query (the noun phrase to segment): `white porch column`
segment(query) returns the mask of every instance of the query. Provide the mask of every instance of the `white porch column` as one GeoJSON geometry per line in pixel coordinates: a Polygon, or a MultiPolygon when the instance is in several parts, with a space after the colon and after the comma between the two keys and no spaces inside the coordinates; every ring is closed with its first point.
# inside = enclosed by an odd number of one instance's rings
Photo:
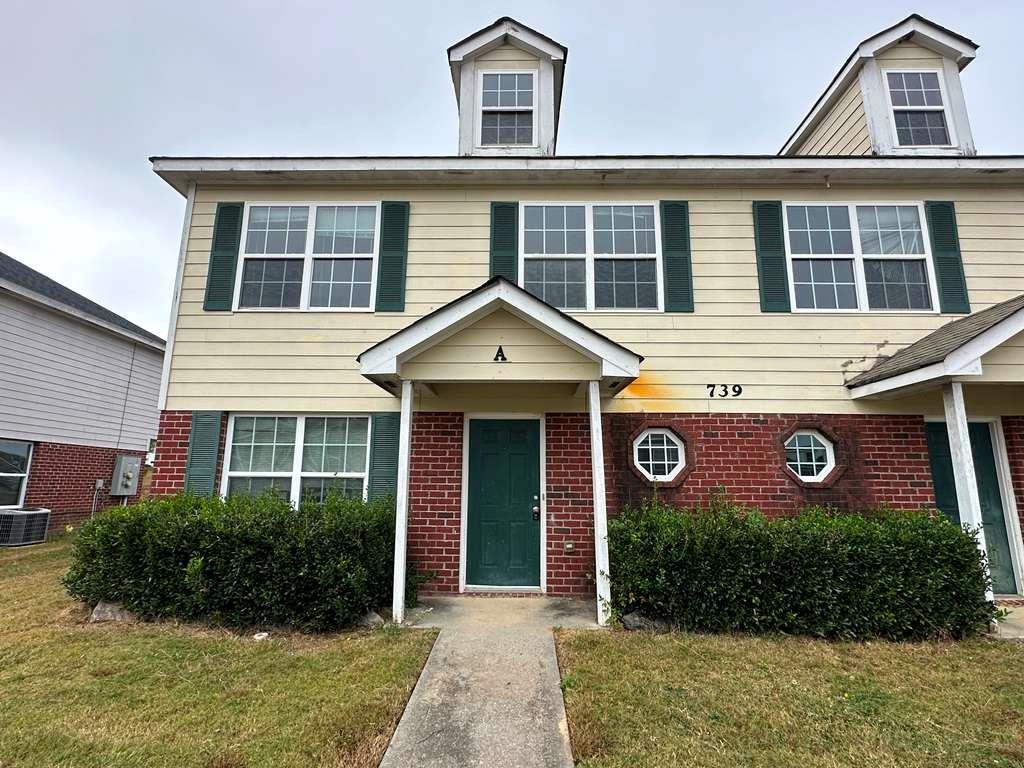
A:
{"type": "Polygon", "coordinates": [[[588,401],[591,447],[595,552],[595,574],[597,597],[597,619],[599,624],[603,626],[607,624],[610,616],[610,597],[609,562],[607,530],[606,488],[604,466],[600,392],[598,381],[589,381],[588,386],[588,401]]]}
{"type": "Polygon", "coordinates": [[[393,590],[392,620],[396,623],[400,623],[404,620],[407,543],[409,468],[411,441],[411,418],[413,398],[413,381],[403,379],[401,391],[400,428],[399,434],[396,501],[395,540],[393,590]]]}
{"type": "MultiPolygon", "coordinates": [[[[943,385],[943,398],[946,423],[951,454],[956,493],[961,523],[977,530],[976,536],[979,548],[987,560],[987,548],[982,521],[980,502],[971,446],[962,384],[958,382],[951,382],[943,385]]],[[[986,595],[987,599],[992,599],[992,593],[990,589],[986,595]]]]}

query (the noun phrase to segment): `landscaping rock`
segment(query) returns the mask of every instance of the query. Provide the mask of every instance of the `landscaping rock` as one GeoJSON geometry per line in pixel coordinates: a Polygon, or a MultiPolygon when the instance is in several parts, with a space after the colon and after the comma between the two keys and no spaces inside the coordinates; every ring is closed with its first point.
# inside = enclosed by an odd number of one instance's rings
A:
{"type": "Polygon", "coordinates": [[[667,622],[661,620],[648,618],[644,616],[638,611],[634,611],[621,617],[622,624],[625,629],[633,631],[647,631],[663,633],[668,632],[670,628],[667,622]]]}
{"type": "Polygon", "coordinates": [[[90,623],[105,622],[122,622],[134,620],[134,615],[124,609],[120,604],[101,601],[96,604],[91,614],[89,621],[90,623]]]}
{"type": "Polygon", "coordinates": [[[252,639],[257,642],[260,642],[266,640],[270,637],[270,632],[260,632],[253,635],[252,639]]]}
{"type": "Polygon", "coordinates": [[[358,622],[358,626],[373,628],[383,626],[385,622],[383,618],[376,612],[371,610],[364,615],[358,622]]]}

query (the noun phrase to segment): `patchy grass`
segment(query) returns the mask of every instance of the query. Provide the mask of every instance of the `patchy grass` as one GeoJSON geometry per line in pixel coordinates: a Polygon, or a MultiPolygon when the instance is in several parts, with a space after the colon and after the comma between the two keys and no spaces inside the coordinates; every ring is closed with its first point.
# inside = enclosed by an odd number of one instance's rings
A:
{"type": "Polygon", "coordinates": [[[70,562],[67,540],[25,549],[0,550],[0,768],[54,766],[68,768],[166,765],[178,768],[256,768],[260,766],[377,766],[433,643],[434,633],[394,629],[320,636],[275,633],[271,640],[256,643],[247,635],[170,623],[88,626],[86,609],[68,599],[59,580],[70,562]]]}
{"type": "Polygon", "coordinates": [[[683,765],[698,768],[748,766],[845,768],[941,766],[949,768],[1024,766],[1024,644],[981,640],[959,643],[831,643],[809,639],[581,631],[558,631],[556,638],[573,749],[579,765],[595,768],[683,765]]]}

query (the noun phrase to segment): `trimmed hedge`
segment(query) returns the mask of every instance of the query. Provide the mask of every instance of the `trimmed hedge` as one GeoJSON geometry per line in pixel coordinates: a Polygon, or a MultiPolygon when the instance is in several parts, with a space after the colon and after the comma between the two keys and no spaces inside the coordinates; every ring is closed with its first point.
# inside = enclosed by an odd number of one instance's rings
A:
{"type": "Polygon", "coordinates": [[[692,631],[796,634],[841,639],[887,638],[897,640],[966,636],[984,631],[997,611],[986,599],[987,575],[973,537],[942,516],[884,510],[859,515],[837,514],[814,508],[794,518],[769,520],[759,513],[719,501],[709,509],[682,510],[654,500],[626,510],[608,524],[613,608],[621,613],[639,609],[643,614],[692,631]]]}
{"type": "Polygon", "coordinates": [[[395,512],[391,501],[364,502],[333,494],[322,504],[303,505],[298,511],[272,493],[254,498],[237,495],[226,500],[185,495],[146,500],[130,506],[110,508],[84,525],[74,543],[72,565],[64,581],[70,595],[87,602],[112,601],[143,617],[207,618],[219,623],[242,626],[283,625],[321,632],[350,625],[369,609],[391,604],[395,512]]]}

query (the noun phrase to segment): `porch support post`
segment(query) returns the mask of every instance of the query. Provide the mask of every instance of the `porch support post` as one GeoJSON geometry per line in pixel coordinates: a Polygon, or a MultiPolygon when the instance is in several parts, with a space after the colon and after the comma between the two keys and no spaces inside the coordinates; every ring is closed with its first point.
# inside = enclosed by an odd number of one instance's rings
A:
{"type": "Polygon", "coordinates": [[[588,402],[590,429],[593,494],[595,561],[595,576],[597,596],[597,623],[603,626],[608,623],[610,615],[610,597],[609,562],[607,530],[606,488],[604,466],[600,392],[599,381],[589,381],[588,386],[588,402]]]}
{"type": "Polygon", "coordinates": [[[413,381],[403,379],[401,389],[400,430],[399,433],[396,502],[394,562],[392,620],[396,623],[404,621],[407,541],[409,470],[411,439],[411,418],[413,398],[413,381]]]}
{"type": "MultiPolygon", "coordinates": [[[[982,525],[981,509],[970,439],[962,382],[951,382],[943,385],[943,398],[947,430],[950,447],[957,500],[961,523],[975,530],[977,542],[987,565],[987,549],[985,535],[982,525]]],[[[990,601],[993,596],[990,588],[985,595],[990,601]]]]}

